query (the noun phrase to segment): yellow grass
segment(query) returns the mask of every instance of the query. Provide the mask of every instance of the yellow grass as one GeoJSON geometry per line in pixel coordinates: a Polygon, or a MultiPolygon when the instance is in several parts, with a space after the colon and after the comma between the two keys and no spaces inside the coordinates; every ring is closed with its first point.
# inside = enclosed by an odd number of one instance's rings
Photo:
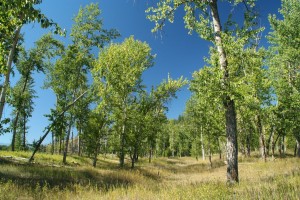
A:
{"type": "Polygon", "coordinates": [[[213,161],[213,166],[211,169],[208,161],[197,161],[193,158],[160,158],[154,159],[150,165],[146,159],[141,159],[134,170],[129,169],[129,159],[128,166],[124,169],[118,169],[117,158],[109,155],[106,159],[99,155],[98,168],[91,168],[91,159],[74,156],[68,157],[68,165],[64,167],[61,163],[61,156],[57,155],[42,154],[38,154],[35,160],[35,164],[28,164],[21,160],[14,161],[14,159],[8,158],[3,158],[3,156],[23,157],[27,158],[31,155],[26,152],[4,152],[0,151],[0,199],[97,199],[184,199],[300,199],[300,159],[294,158],[275,159],[266,163],[257,158],[245,159],[241,157],[239,167],[240,183],[236,185],[232,186],[226,184],[226,167],[224,163],[216,158],[213,161]]]}

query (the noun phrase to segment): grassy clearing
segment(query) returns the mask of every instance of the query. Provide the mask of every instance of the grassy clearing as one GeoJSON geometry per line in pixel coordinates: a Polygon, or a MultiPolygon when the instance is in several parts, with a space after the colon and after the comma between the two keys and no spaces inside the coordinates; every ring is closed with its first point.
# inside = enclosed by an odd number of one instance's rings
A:
{"type": "Polygon", "coordinates": [[[28,164],[23,161],[16,162],[9,158],[3,158],[3,156],[11,156],[28,158],[31,153],[23,152],[0,152],[0,199],[190,199],[300,199],[300,159],[292,158],[277,159],[266,163],[255,157],[250,159],[240,158],[239,172],[240,174],[240,184],[233,186],[226,185],[226,168],[225,163],[214,158],[212,169],[207,161],[197,161],[192,158],[164,158],[154,159],[150,165],[146,159],[141,159],[138,164],[136,169],[130,171],[129,167],[124,169],[119,169],[117,163],[117,158],[112,156],[106,158],[100,157],[97,168],[90,167],[91,163],[91,159],[74,156],[67,157],[69,165],[65,166],[61,165],[61,156],[44,154],[38,154],[35,160],[35,164],[28,164]]]}

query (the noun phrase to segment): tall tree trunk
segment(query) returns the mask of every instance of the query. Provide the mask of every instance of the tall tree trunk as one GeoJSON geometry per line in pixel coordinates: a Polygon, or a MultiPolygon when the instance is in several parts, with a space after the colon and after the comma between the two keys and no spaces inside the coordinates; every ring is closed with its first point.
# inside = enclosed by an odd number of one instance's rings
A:
{"type": "Polygon", "coordinates": [[[124,167],[125,155],[125,146],[124,148],[125,144],[125,124],[123,124],[122,127],[120,142],[121,147],[120,150],[120,154],[119,161],[120,167],[124,167]]]}
{"type": "Polygon", "coordinates": [[[98,142],[94,152],[93,165],[93,167],[96,167],[98,154],[99,149],[99,145],[100,145],[98,142]]]}
{"type": "Polygon", "coordinates": [[[151,163],[152,159],[153,152],[153,148],[151,147],[150,146],[149,153],[149,163],[151,163]]]}
{"type": "Polygon", "coordinates": [[[247,150],[246,154],[249,158],[251,155],[251,140],[252,132],[251,129],[249,134],[247,134],[246,139],[246,152],[247,150]]]}
{"type": "Polygon", "coordinates": [[[10,75],[12,68],[12,64],[15,54],[17,43],[18,43],[21,29],[21,25],[20,27],[18,27],[14,35],[12,46],[9,53],[8,58],[8,60],[6,66],[5,80],[3,86],[1,90],[0,97],[0,121],[2,118],[4,107],[6,100],[6,93],[9,86],[10,80],[10,75]]]}
{"type": "Polygon", "coordinates": [[[75,153],[74,152],[74,141],[73,143],[74,138],[73,131],[71,133],[71,154],[75,153]]]}
{"type": "Polygon", "coordinates": [[[66,164],[66,160],[68,151],[69,145],[70,136],[73,123],[73,117],[71,113],[69,125],[65,141],[65,145],[63,155],[63,163],[66,164]]]}
{"type": "Polygon", "coordinates": [[[62,135],[60,135],[59,138],[59,156],[61,154],[62,150],[62,135]]]}
{"type": "Polygon", "coordinates": [[[200,137],[201,144],[202,158],[203,162],[205,159],[205,152],[203,138],[203,128],[201,125],[201,129],[199,130],[201,130],[200,137]]]}
{"type": "Polygon", "coordinates": [[[209,155],[209,158],[210,168],[212,168],[212,155],[210,147],[209,148],[209,153],[208,151],[209,155]]]}
{"type": "MultiPolygon", "coordinates": [[[[14,120],[13,127],[13,134],[11,148],[12,146],[12,151],[16,150],[15,149],[15,139],[17,127],[19,119],[20,111],[21,113],[20,105],[24,103],[20,101],[22,100],[20,98],[18,103],[16,116],[14,120]]],[[[19,95],[20,96],[22,96],[24,93],[26,89],[29,79],[30,74],[30,70],[28,70],[28,72],[26,74],[25,80],[22,90],[19,95]]],[[[26,116],[24,114],[24,132],[26,131],[26,126],[25,119],[26,121],[26,116]]],[[[25,149],[25,145],[23,145],[24,150],[25,149]]],[[[25,134],[27,133],[24,133],[24,138],[25,138],[25,134]]],[[[26,142],[22,143],[25,144],[25,143],[26,142]]]]}
{"type": "Polygon", "coordinates": [[[81,136],[81,130],[82,132],[81,127],[79,127],[78,140],[78,156],[81,156],[81,138],[80,140],[81,136]]]}
{"type": "Polygon", "coordinates": [[[296,153],[297,157],[300,158],[300,137],[296,139],[297,152],[296,153]]]}
{"type": "Polygon", "coordinates": [[[217,140],[218,144],[219,156],[220,161],[222,158],[222,151],[221,144],[218,136],[217,140]]]}
{"type": "Polygon", "coordinates": [[[19,112],[17,112],[16,116],[13,123],[13,132],[11,146],[11,150],[14,151],[15,151],[15,142],[17,127],[19,116],[19,112]]]}
{"type": "MultiPolygon", "coordinates": [[[[227,181],[231,183],[239,182],[238,171],[238,155],[237,132],[237,125],[236,118],[235,105],[234,100],[229,97],[228,93],[222,96],[224,104],[225,110],[226,125],[227,147],[227,181]]],[[[217,4],[217,0],[211,0],[210,5],[212,16],[214,28],[215,36],[215,41],[219,55],[220,70],[223,72],[222,86],[225,94],[227,92],[230,86],[229,79],[229,75],[227,58],[225,50],[224,51],[221,35],[221,31],[222,31],[220,19],[217,4]]]]}
{"type": "Polygon", "coordinates": [[[52,138],[51,151],[52,156],[54,153],[55,139],[53,131],[52,133],[52,138]]]}
{"type": "MultiPolygon", "coordinates": [[[[208,140],[208,152],[209,158],[210,168],[212,168],[212,157],[211,146],[210,137],[208,140]]],[[[210,133],[207,134],[210,135],[210,133]]]]}
{"type": "Polygon", "coordinates": [[[260,135],[259,141],[260,145],[260,149],[261,157],[266,163],[267,160],[266,152],[265,143],[265,138],[264,133],[263,126],[260,115],[257,115],[257,123],[258,131],[260,135]]]}
{"type": "Polygon", "coordinates": [[[272,141],[272,159],[274,159],[275,154],[275,150],[276,144],[280,136],[280,135],[279,133],[276,139],[272,141]]]}
{"type": "Polygon", "coordinates": [[[274,139],[274,127],[270,128],[272,129],[267,142],[266,147],[266,153],[269,157],[270,153],[270,148],[272,145],[272,143],[274,139]]]}
{"type": "Polygon", "coordinates": [[[233,100],[230,100],[227,105],[226,110],[226,123],[227,143],[226,147],[227,151],[227,179],[229,183],[239,182],[238,173],[238,154],[237,133],[236,119],[235,106],[233,100]]]}
{"type": "Polygon", "coordinates": [[[21,142],[23,142],[22,146],[24,151],[26,150],[26,114],[24,114],[23,123],[23,141],[21,142]]]}
{"type": "Polygon", "coordinates": [[[285,135],[283,135],[282,138],[282,149],[283,157],[285,157],[286,151],[285,137],[285,135]]]}

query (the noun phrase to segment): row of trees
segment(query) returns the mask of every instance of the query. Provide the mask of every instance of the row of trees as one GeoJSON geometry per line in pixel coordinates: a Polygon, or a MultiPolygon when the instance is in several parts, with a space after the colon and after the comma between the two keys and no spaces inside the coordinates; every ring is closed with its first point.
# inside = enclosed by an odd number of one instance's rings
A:
{"type": "MultiPolygon", "coordinates": [[[[151,49],[148,44],[141,42],[131,37],[120,44],[110,42],[121,35],[114,29],[107,30],[102,28],[104,23],[100,17],[101,13],[97,4],[91,4],[79,10],[78,14],[74,19],[74,24],[69,35],[72,42],[66,46],[49,33],[37,41],[32,49],[25,51],[22,45],[22,40],[18,39],[14,56],[14,62],[21,78],[14,87],[9,90],[7,103],[13,108],[12,117],[9,128],[2,131],[12,131],[12,137],[11,150],[27,150],[26,135],[28,128],[26,124],[34,109],[33,100],[36,96],[33,88],[34,82],[32,75],[34,71],[43,72],[46,76],[44,88],[52,90],[56,96],[56,106],[48,116],[50,124],[41,138],[33,144],[34,151],[29,161],[32,161],[35,154],[48,134],[52,132],[52,153],[54,153],[55,142],[59,144],[59,153],[63,153],[63,163],[67,163],[67,156],[74,129],[77,133],[81,151],[79,154],[85,153],[93,157],[95,167],[102,143],[108,144],[113,152],[117,153],[120,159],[120,167],[124,166],[125,155],[130,155],[132,168],[143,151],[148,151],[151,159],[156,140],[156,136],[166,119],[165,113],[166,109],[165,104],[174,97],[177,90],[188,82],[182,78],[174,80],[169,77],[158,86],[152,88],[148,92],[141,78],[144,71],[153,66],[155,56],[151,54],[151,49]],[[93,81],[89,80],[88,76],[92,76],[93,81]],[[95,55],[95,51],[100,53],[95,55]]],[[[33,2],[24,7],[31,6],[39,3],[33,2]]]]}
{"type": "Polygon", "coordinates": [[[22,51],[20,31],[22,25],[32,21],[39,21],[43,27],[54,25],[56,33],[62,33],[61,29],[34,7],[42,1],[16,1],[1,2],[9,11],[0,10],[0,18],[7,27],[1,27],[1,51],[2,73],[4,80],[1,95],[0,114],[5,101],[13,60],[21,76],[20,82],[9,92],[9,101],[14,109],[11,125],[13,134],[12,147],[13,151],[17,140],[21,148],[26,148],[25,139],[27,128],[26,123],[32,112],[34,93],[32,88],[34,81],[31,75],[34,70],[46,73],[45,87],[52,89],[56,96],[56,106],[48,116],[51,124],[45,129],[45,133],[34,145],[35,149],[30,161],[47,135],[52,132],[53,145],[52,152],[54,152],[54,144],[58,142],[65,164],[69,147],[70,137],[75,129],[78,134],[79,154],[86,153],[92,157],[96,167],[97,157],[103,146],[110,148],[110,152],[117,153],[120,160],[120,166],[124,166],[125,155],[130,156],[132,167],[141,155],[148,155],[150,160],[154,153],[164,156],[187,155],[204,156],[206,151],[209,158],[214,153],[219,153],[222,157],[222,152],[226,149],[227,167],[227,178],[230,183],[238,182],[238,150],[250,156],[251,150],[259,146],[263,160],[270,152],[274,155],[275,144],[279,142],[283,144],[287,137],[297,139],[297,155],[300,156],[299,110],[299,76],[300,56],[299,47],[300,29],[297,19],[300,12],[299,0],[282,0],[282,21],[275,16],[268,17],[272,30],[268,37],[271,47],[267,50],[259,47],[260,34],[264,29],[257,24],[258,14],[255,10],[255,1],[244,1],[238,0],[222,2],[235,6],[243,7],[243,20],[235,20],[234,13],[229,13],[225,23],[221,21],[217,0],[198,1],[170,0],[160,0],[156,7],[152,7],[147,10],[148,18],[156,23],[153,32],[162,29],[167,20],[173,23],[175,11],[183,5],[185,12],[184,20],[189,33],[196,32],[201,38],[212,42],[209,58],[205,58],[208,65],[193,74],[193,79],[190,84],[191,98],[187,103],[185,113],[177,120],[168,121],[165,115],[167,102],[174,97],[177,90],[188,82],[182,78],[173,81],[170,77],[158,86],[147,90],[141,79],[142,73],[153,65],[154,58],[148,45],[131,37],[118,45],[110,42],[121,35],[114,29],[108,30],[102,28],[103,24],[97,3],[80,9],[76,17],[70,35],[72,42],[67,46],[49,34],[42,37],[30,51],[22,51]],[[90,75],[94,78],[92,83],[88,80],[90,75]],[[13,10],[11,6],[19,7],[13,10]],[[95,50],[100,54],[94,55],[95,50]]]}
{"type": "Polygon", "coordinates": [[[249,155],[255,137],[258,136],[262,156],[265,160],[271,142],[272,150],[279,137],[283,139],[288,135],[292,135],[296,138],[298,155],[300,154],[298,119],[297,112],[299,108],[299,86],[298,82],[299,70],[299,24],[296,19],[300,12],[298,0],[282,0],[282,8],[280,12],[283,17],[283,21],[274,16],[268,16],[272,30],[268,37],[271,46],[268,51],[258,47],[259,36],[263,28],[259,27],[257,22],[258,14],[255,10],[255,1],[245,1],[237,0],[224,2],[234,7],[238,6],[243,7],[243,22],[239,17],[235,17],[233,12],[229,12],[227,20],[222,24],[217,0],[197,1],[190,1],[176,0],[172,1],[162,0],[155,7],[149,8],[149,20],[156,22],[153,31],[161,30],[167,21],[174,22],[174,14],[179,7],[183,6],[185,11],[185,26],[191,33],[196,32],[200,37],[213,43],[210,49],[210,57],[206,59],[208,66],[194,73],[190,88],[193,94],[187,105],[186,112],[186,118],[199,125],[200,129],[200,136],[206,134],[209,146],[212,141],[219,141],[220,137],[226,134],[227,172],[227,178],[230,183],[238,182],[238,133],[240,136],[241,146],[246,148],[249,155]],[[266,135],[268,131],[268,140],[266,143],[266,135]]]}

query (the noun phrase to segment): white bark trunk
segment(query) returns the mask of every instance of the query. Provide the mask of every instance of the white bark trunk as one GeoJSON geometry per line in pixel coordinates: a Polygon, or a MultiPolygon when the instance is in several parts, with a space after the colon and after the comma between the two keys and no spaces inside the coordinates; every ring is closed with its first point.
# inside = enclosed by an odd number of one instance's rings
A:
{"type": "Polygon", "coordinates": [[[11,49],[9,53],[8,60],[6,66],[7,70],[5,76],[5,80],[1,91],[0,98],[0,121],[2,118],[3,113],[5,102],[6,102],[6,98],[7,88],[9,87],[10,79],[10,75],[12,67],[12,63],[14,58],[15,53],[17,44],[18,42],[21,29],[21,27],[22,26],[18,27],[16,31],[13,39],[13,43],[11,49]]]}

